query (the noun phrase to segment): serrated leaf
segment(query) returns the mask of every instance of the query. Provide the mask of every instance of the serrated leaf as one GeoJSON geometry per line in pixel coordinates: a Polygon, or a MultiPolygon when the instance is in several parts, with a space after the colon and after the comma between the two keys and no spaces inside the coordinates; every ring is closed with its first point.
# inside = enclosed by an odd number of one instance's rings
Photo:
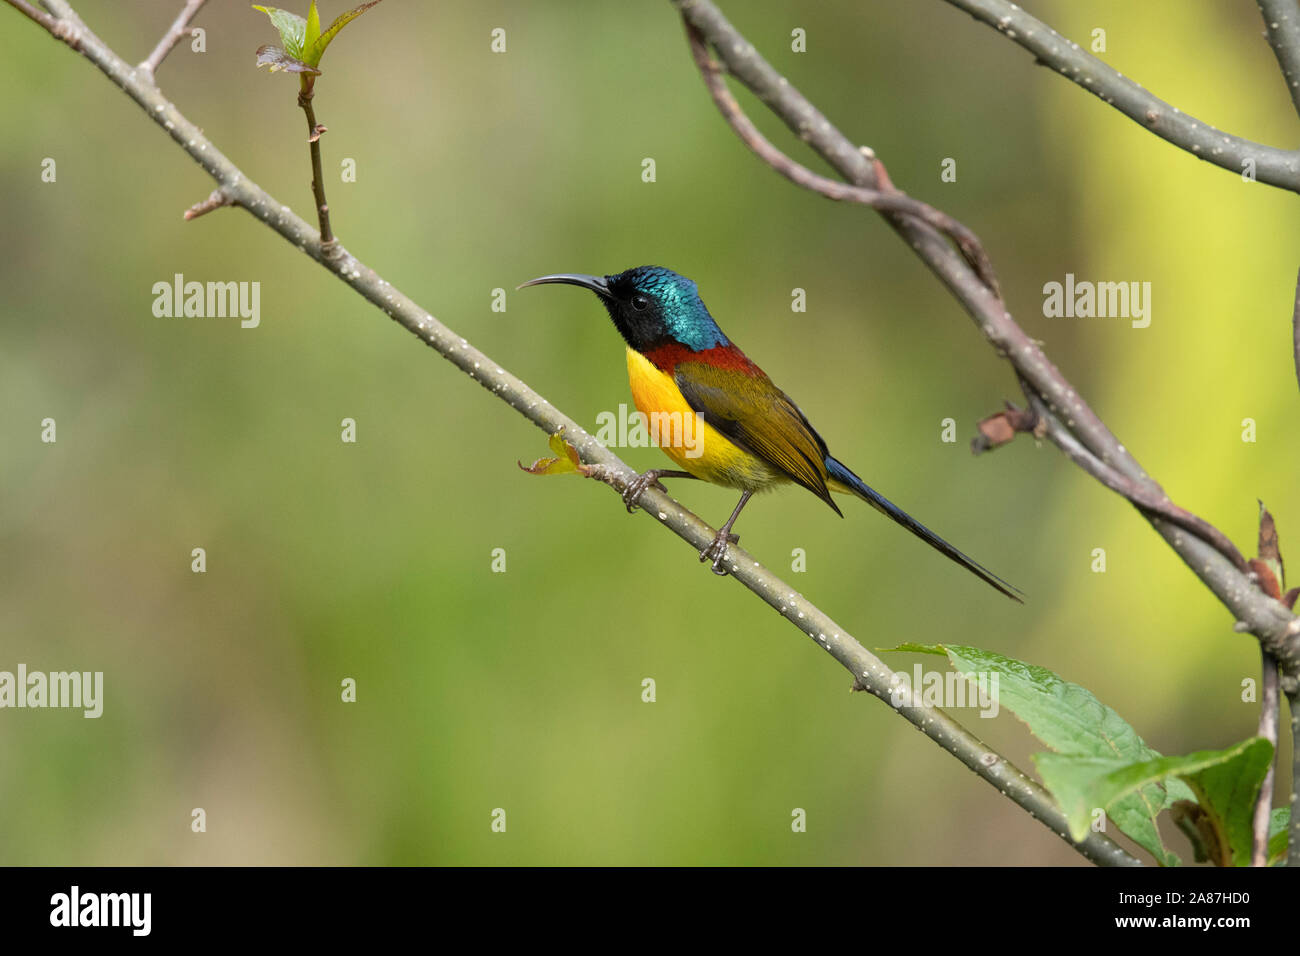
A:
{"type": "Polygon", "coordinates": [[[382,0],[369,0],[338,16],[322,34],[307,46],[304,59],[314,66],[318,64],[325,50],[341,30],[350,22],[372,7],[378,4],[382,0]]]}
{"type": "Polygon", "coordinates": [[[535,475],[551,475],[575,473],[586,474],[586,466],[582,464],[576,449],[564,440],[562,430],[550,436],[548,440],[549,446],[556,456],[540,458],[530,466],[524,466],[521,462],[517,462],[522,470],[535,475]]]}
{"type": "MultiPolygon", "coordinates": [[[[1253,738],[1221,751],[1202,751],[1183,756],[1164,757],[1133,763],[1112,759],[1054,753],[1037,754],[1033,757],[1038,771],[1066,814],[1072,838],[1078,841],[1087,836],[1094,807],[1109,809],[1125,797],[1171,777],[1182,777],[1201,798],[1200,807],[1209,817],[1214,837],[1205,841],[1212,849],[1219,846],[1220,864],[1229,856],[1233,862],[1250,861],[1250,822],[1255,794],[1272,758],[1272,745],[1265,738],[1253,738]]],[[[1208,839],[1204,819],[1196,824],[1208,839]]]]}
{"type": "Polygon", "coordinates": [[[268,67],[271,73],[282,71],[292,73],[303,73],[313,75],[319,75],[320,71],[291,56],[282,49],[271,45],[265,45],[257,49],[256,67],[268,67]]]}
{"type": "Polygon", "coordinates": [[[253,4],[253,8],[261,11],[268,15],[280,35],[284,49],[293,59],[304,60],[306,22],[301,16],[280,8],[253,4]]]}
{"type": "MultiPolygon", "coordinates": [[[[944,653],[959,672],[982,671],[998,674],[997,701],[1015,714],[1045,744],[1061,754],[1117,761],[1118,767],[1161,756],[1147,745],[1131,726],[1085,688],[1064,680],[1050,670],[969,646],[906,644],[896,649],[922,653],[944,653]]],[[[1178,800],[1195,800],[1193,792],[1179,780],[1171,780],[1167,785],[1149,784],[1114,802],[1107,812],[1118,828],[1154,855],[1162,865],[1178,865],[1179,859],[1163,845],[1155,821],[1159,814],[1178,800]]]]}

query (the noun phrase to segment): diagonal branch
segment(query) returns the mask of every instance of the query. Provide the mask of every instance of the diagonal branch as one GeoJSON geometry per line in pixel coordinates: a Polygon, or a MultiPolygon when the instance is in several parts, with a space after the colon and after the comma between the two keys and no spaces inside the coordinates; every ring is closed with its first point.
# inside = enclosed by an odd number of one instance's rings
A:
{"type": "MultiPolygon", "coordinates": [[[[905,213],[888,211],[881,213],[923,261],[954,294],[998,353],[1012,364],[1027,394],[1037,398],[1095,460],[1131,484],[1134,503],[1142,507],[1136,492],[1149,501],[1168,501],[1164,491],[1141,467],[1036,344],[1013,319],[1004,302],[997,298],[969,265],[932,226],[905,213]]],[[[764,59],[710,0],[672,0],[688,25],[702,35],[728,70],[846,179],[856,185],[879,188],[877,166],[764,59]]],[[[1188,521],[1167,518],[1161,509],[1142,509],[1144,517],[1231,612],[1239,628],[1257,635],[1263,648],[1277,657],[1284,676],[1283,689],[1300,688],[1300,620],[1280,603],[1261,592],[1243,567],[1236,547],[1219,548],[1228,539],[1219,532],[1188,534],[1188,521]]],[[[1198,518],[1191,523],[1203,531],[1212,527],[1198,518]]]]}
{"type": "Polygon", "coordinates": [[[1008,0],[946,0],[1033,53],[1037,61],[1085,89],[1158,136],[1201,159],[1239,174],[1253,165],[1256,180],[1300,193],[1300,151],[1289,151],[1267,146],[1222,132],[1163,101],[1008,0]]]}
{"type": "MultiPolygon", "coordinates": [[[[596,466],[595,474],[617,489],[624,487],[636,472],[535,391],[455,333],[345,250],[337,241],[326,246],[310,225],[250,180],[153,85],[97,38],[64,0],[44,0],[59,22],[43,26],[83,55],[118,86],[216,181],[224,203],[242,208],[352,287],[355,291],[548,434],[562,433],[586,464],[596,466]]],[[[1044,789],[941,710],[916,701],[913,694],[900,694],[901,704],[890,699],[901,684],[892,670],[822,611],[735,544],[727,552],[733,564],[729,576],[750,589],[854,675],[854,688],[868,690],[1092,861],[1104,865],[1140,866],[1140,862],[1103,834],[1091,833],[1077,845],[1069,838],[1066,818],[1044,789]]],[[[714,530],[667,495],[651,488],[639,500],[644,512],[699,550],[714,539],[714,530]]],[[[936,232],[936,239],[958,263],[962,261],[936,232]]],[[[23,0],[4,0],[12,6],[23,0]]]]}
{"type": "Polygon", "coordinates": [[[162,62],[181,38],[188,32],[190,22],[207,0],[187,0],[186,4],[146,60],[140,64],[139,69],[145,73],[152,82],[157,71],[162,62]]]}
{"type": "Polygon", "coordinates": [[[1300,4],[1295,0],[1256,0],[1265,21],[1266,35],[1280,67],[1291,98],[1298,112],[1300,112],[1300,4]]]}

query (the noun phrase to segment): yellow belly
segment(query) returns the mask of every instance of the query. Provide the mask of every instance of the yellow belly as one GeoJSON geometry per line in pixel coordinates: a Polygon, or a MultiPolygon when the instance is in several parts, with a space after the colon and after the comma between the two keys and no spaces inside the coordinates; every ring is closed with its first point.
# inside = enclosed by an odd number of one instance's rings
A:
{"type": "Polygon", "coordinates": [[[752,491],[761,490],[775,483],[788,480],[784,475],[757,457],[739,447],[710,425],[690,407],[671,376],[661,371],[637,351],[627,348],[627,364],[631,391],[636,408],[645,415],[651,439],[681,468],[698,478],[716,484],[752,491]]]}

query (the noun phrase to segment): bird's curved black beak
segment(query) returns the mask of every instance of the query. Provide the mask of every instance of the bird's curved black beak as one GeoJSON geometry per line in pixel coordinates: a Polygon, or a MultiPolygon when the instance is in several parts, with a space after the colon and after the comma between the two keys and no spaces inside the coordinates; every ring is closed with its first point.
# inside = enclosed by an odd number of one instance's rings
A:
{"type": "Polygon", "coordinates": [[[611,294],[606,277],[581,274],[560,273],[547,275],[530,280],[519,285],[516,289],[543,284],[568,284],[578,286],[592,291],[603,298],[609,298],[611,294]]]}

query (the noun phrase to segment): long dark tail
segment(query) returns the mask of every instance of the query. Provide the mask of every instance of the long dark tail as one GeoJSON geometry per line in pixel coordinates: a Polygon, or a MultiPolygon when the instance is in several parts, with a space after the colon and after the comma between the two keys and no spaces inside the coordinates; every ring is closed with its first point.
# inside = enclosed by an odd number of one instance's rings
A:
{"type": "Polygon", "coordinates": [[[921,524],[900,508],[868,486],[855,474],[836,459],[828,455],[826,461],[828,476],[865,501],[941,553],[962,566],[1000,592],[1018,602],[1023,603],[1020,590],[991,572],[921,524]]]}

